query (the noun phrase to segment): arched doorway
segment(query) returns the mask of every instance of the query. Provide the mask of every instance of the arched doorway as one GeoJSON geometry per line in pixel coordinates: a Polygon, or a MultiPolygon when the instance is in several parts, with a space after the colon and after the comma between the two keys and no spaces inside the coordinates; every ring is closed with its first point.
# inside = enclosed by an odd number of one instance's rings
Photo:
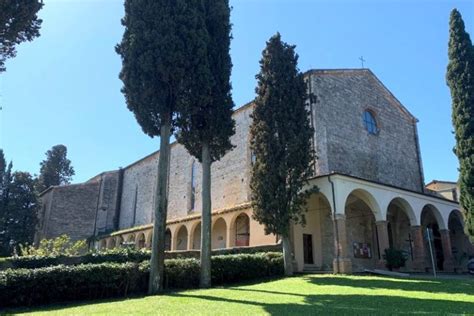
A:
{"type": "Polygon", "coordinates": [[[221,249],[226,248],[226,242],[227,226],[225,220],[222,218],[218,218],[214,223],[212,229],[212,239],[211,243],[212,249],[221,249]]]}
{"type": "Polygon", "coordinates": [[[454,262],[455,266],[458,268],[465,269],[470,254],[468,252],[470,244],[469,238],[464,232],[464,221],[463,216],[461,212],[457,210],[453,210],[449,216],[448,222],[448,226],[450,237],[454,262]]]}
{"type": "Polygon", "coordinates": [[[102,251],[107,249],[107,242],[104,238],[103,240],[101,240],[99,248],[99,250],[103,250],[102,251]]]}
{"type": "Polygon", "coordinates": [[[399,198],[395,198],[390,203],[387,210],[387,226],[389,241],[389,247],[402,251],[407,259],[407,264],[409,264],[413,261],[414,255],[411,232],[411,222],[416,222],[415,216],[411,207],[406,200],[399,198]]]}
{"type": "Polygon", "coordinates": [[[145,248],[145,242],[146,242],[144,233],[140,233],[138,236],[137,245],[137,249],[141,249],[145,248]]]}
{"type": "Polygon", "coordinates": [[[331,208],[329,202],[324,194],[320,193],[314,193],[306,200],[306,207],[307,211],[305,214],[306,225],[293,225],[292,230],[292,237],[294,248],[294,253],[298,266],[299,270],[307,269],[329,271],[333,270],[334,248],[334,243],[333,224],[331,208]]]}
{"type": "Polygon", "coordinates": [[[347,197],[345,207],[346,227],[348,254],[352,262],[352,271],[357,272],[363,271],[368,268],[371,269],[375,268],[377,261],[382,259],[383,254],[380,253],[378,249],[379,247],[377,238],[376,219],[374,213],[377,211],[373,209],[375,202],[373,197],[365,190],[358,189],[350,193],[347,197]]]}
{"type": "Polygon", "coordinates": [[[135,246],[135,236],[136,235],[132,234],[127,237],[126,246],[132,248],[136,247],[135,246]]]}
{"type": "Polygon", "coordinates": [[[428,239],[428,231],[431,236],[431,248],[433,252],[434,261],[437,269],[439,270],[443,270],[444,256],[440,230],[442,225],[442,218],[438,210],[434,206],[430,205],[427,205],[423,207],[421,215],[421,222],[422,230],[425,242],[426,256],[426,262],[429,263],[428,266],[431,267],[431,260],[430,243],[428,239]]]}
{"type": "Polygon", "coordinates": [[[124,240],[122,236],[118,236],[117,239],[116,243],[117,247],[121,247],[123,246],[124,240]]]}
{"type": "Polygon", "coordinates": [[[176,250],[187,250],[188,233],[187,230],[186,226],[182,225],[178,230],[176,237],[176,247],[175,245],[176,250]]]}
{"type": "Polygon", "coordinates": [[[115,238],[110,238],[108,243],[108,247],[106,248],[111,249],[112,249],[116,247],[116,242],[115,238]]]}
{"type": "Polygon", "coordinates": [[[171,251],[171,245],[172,235],[170,229],[167,229],[165,233],[165,250],[167,251],[171,251]]]}
{"type": "Polygon", "coordinates": [[[201,246],[201,223],[199,222],[194,228],[193,232],[192,247],[193,250],[199,250],[201,246]]]}
{"type": "Polygon", "coordinates": [[[249,246],[250,240],[250,220],[248,215],[244,213],[242,213],[236,218],[235,223],[235,247],[249,246]]]}
{"type": "Polygon", "coordinates": [[[154,231],[152,231],[148,233],[147,236],[147,241],[146,245],[147,249],[151,249],[152,248],[153,232],[154,231]]]}

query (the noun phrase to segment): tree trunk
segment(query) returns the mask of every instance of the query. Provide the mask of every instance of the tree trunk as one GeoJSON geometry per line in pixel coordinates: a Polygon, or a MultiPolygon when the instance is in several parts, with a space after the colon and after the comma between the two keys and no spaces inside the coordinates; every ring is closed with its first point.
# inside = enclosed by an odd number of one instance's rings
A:
{"type": "Polygon", "coordinates": [[[167,216],[168,198],[167,194],[169,161],[170,151],[171,117],[167,116],[163,122],[161,127],[160,140],[160,149],[159,154],[158,169],[154,215],[153,237],[152,244],[152,251],[150,267],[149,290],[149,294],[156,294],[163,291],[164,259],[166,223],[167,216]]]}
{"type": "Polygon", "coordinates": [[[289,237],[286,235],[282,235],[283,254],[284,260],[284,271],[286,276],[292,276],[293,274],[293,265],[291,251],[291,245],[289,237]]]}
{"type": "Polygon", "coordinates": [[[200,287],[206,288],[211,286],[211,162],[209,148],[209,143],[202,143],[202,170],[203,174],[202,185],[202,202],[201,243],[200,266],[201,270],[200,279],[200,287]]]}

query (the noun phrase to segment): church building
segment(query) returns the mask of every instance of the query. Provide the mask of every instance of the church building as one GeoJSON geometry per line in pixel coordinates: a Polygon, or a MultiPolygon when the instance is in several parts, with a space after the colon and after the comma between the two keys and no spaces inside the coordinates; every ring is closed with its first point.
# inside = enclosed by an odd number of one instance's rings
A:
{"type": "MultiPolygon", "coordinates": [[[[295,265],[298,271],[333,271],[337,273],[361,272],[365,269],[385,268],[383,257],[385,248],[392,247],[403,251],[407,258],[406,271],[426,271],[431,268],[430,244],[437,269],[450,272],[463,270],[469,255],[474,255],[474,248],[463,231],[463,215],[457,202],[425,188],[416,119],[369,69],[335,69],[331,70],[310,70],[304,73],[309,92],[315,96],[308,104],[315,133],[313,139],[318,158],[314,166],[314,176],[309,179],[309,186],[315,185],[320,189],[307,200],[306,226],[291,225],[291,237],[295,265]]],[[[102,173],[83,183],[49,188],[41,194],[42,206],[36,240],[67,234],[74,240],[88,239],[92,248],[107,249],[128,245],[141,249],[150,247],[152,235],[155,191],[159,152],[155,152],[123,168],[102,173]]],[[[212,249],[274,245],[279,243],[278,236],[266,235],[262,226],[252,218],[249,183],[253,156],[249,147],[249,130],[253,105],[249,103],[235,110],[233,116],[236,123],[236,132],[231,141],[235,148],[212,166],[212,249]]],[[[166,237],[166,246],[169,251],[199,250],[201,230],[201,166],[179,143],[172,143],[169,176],[169,202],[166,237]]]]}

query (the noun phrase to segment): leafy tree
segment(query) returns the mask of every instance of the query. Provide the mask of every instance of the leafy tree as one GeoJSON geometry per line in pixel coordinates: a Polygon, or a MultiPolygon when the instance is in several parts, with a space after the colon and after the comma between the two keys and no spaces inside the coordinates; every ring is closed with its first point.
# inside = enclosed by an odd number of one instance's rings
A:
{"type": "Polygon", "coordinates": [[[226,152],[233,147],[229,139],[235,132],[235,123],[232,118],[233,100],[232,102],[230,78],[232,65],[229,51],[231,38],[230,9],[228,0],[203,0],[199,11],[203,16],[205,23],[205,29],[199,29],[199,37],[196,42],[199,48],[194,56],[193,70],[191,70],[189,79],[186,83],[186,94],[181,103],[177,122],[179,128],[178,141],[183,144],[188,151],[201,162],[203,171],[202,192],[201,266],[201,272],[200,283],[201,287],[210,287],[211,281],[211,164],[224,156],[226,152]]]}
{"type": "Polygon", "coordinates": [[[265,225],[265,231],[281,236],[284,254],[285,275],[293,274],[292,268],[291,249],[289,238],[290,222],[305,224],[305,206],[307,198],[316,188],[309,190],[302,191],[303,187],[307,183],[307,179],[312,173],[311,165],[314,155],[311,143],[311,137],[313,133],[309,118],[310,114],[305,105],[307,95],[302,73],[297,68],[298,55],[294,52],[295,47],[281,41],[281,37],[278,32],[267,42],[260,64],[261,68],[260,73],[256,76],[258,83],[256,90],[257,94],[250,133],[251,137],[250,145],[255,157],[250,185],[252,192],[253,217],[260,223],[265,225]]]}
{"type": "Polygon", "coordinates": [[[38,193],[52,186],[60,185],[69,184],[72,178],[75,173],[74,169],[71,165],[71,161],[67,157],[67,147],[63,145],[56,145],[46,152],[46,159],[40,163],[40,174],[38,180],[38,193]]]}
{"type": "Polygon", "coordinates": [[[73,242],[68,235],[64,234],[52,239],[42,239],[37,248],[33,245],[28,243],[19,245],[20,251],[20,256],[39,256],[43,257],[52,256],[52,257],[59,256],[76,256],[87,252],[87,244],[86,240],[80,240],[73,242]]]}
{"type": "Polygon", "coordinates": [[[460,13],[455,8],[451,13],[450,19],[449,56],[449,63],[447,69],[447,83],[451,91],[452,103],[452,120],[455,131],[456,146],[454,150],[459,160],[460,166],[460,189],[461,193],[460,200],[462,206],[466,214],[466,226],[470,235],[474,237],[474,49],[469,34],[465,31],[465,27],[460,13]]]}
{"type": "Polygon", "coordinates": [[[5,64],[6,59],[11,58],[16,56],[16,45],[26,41],[31,41],[40,35],[39,31],[42,21],[37,15],[38,11],[43,7],[43,0],[2,0],[0,3],[0,73],[6,71],[5,64]]]}
{"type": "Polygon", "coordinates": [[[28,172],[16,172],[11,175],[11,182],[7,184],[7,193],[3,204],[1,216],[2,227],[0,233],[0,255],[10,255],[19,244],[31,243],[33,242],[37,220],[38,200],[34,186],[34,179],[28,172]]]}
{"type": "Polygon", "coordinates": [[[160,152],[159,156],[154,217],[155,221],[153,235],[149,290],[150,294],[161,292],[163,288],[163,276],[166,220],[168,203],[167,198],[168,177],[170,150],[169,142],[175,123],[177,107],[183,92],[184,83],[189,73],[190,65],[194,60],[193,56],[196,52],[196,41],[199,37],[197,33],[201,22],[197,13],[195,0],[125,0],[125,17],[121,20],[125,30],[121,43],[117,45],[116,50],[122,59],[122,68],[120,78],[124,84],[122,91],[125,96],[128,108],[133,112],[144,133],[151,137],[160,136],[160,152]]]}
{"type": "Polygon", "coordinates": [[[7,165],[3,150],[0,149],[0,256],[7,254],[9,254],[9,245],[10,239],[7,233],[7,229],[8,215],[7,210],[8,194],[11,181],[12,165],[12,161],[7,165]]]}

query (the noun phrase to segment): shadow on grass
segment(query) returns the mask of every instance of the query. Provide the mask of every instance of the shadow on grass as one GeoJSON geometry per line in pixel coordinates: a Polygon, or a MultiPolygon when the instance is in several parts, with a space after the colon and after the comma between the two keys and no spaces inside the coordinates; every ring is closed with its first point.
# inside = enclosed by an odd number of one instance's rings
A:
{"type": "Polygon", "coordinates": [[[416,291],[434,293],[465,294],[474,295],[474,281],[468,280],[460,280],[412,279],[363,279],[361,278],[355,279],[343,277],[314,277],[308,276],[304,279],[313,284],[331,286],[343,286],[376,289],[402,290],[407,291],[416,291]]]}
{"type": "MultiPolygon", "coordinates": [[[[424,299],[409,297],[381,295],[337,294],[327,294],[322,292],[318,294],[303,294],[283,288],[281,292],[255,288],[241,288],[241,286],[266,283],[276,279],[267,279],[258,281],[241,283],[236,286],[226,286],[221,288],[230,291],[247,292],[261,292],[269,295],[265,302],[248,299],[239,299],[238,293],[232,298],[225,298],[217,295],[197,294],[200,292],[183,292],[169,291],[165,295],[174,297],[191,298],[202,300],[204,306],[209,307],[209,302],[225,302],[257,306],[262,308],[271,315],[312,314],[319,312],[329,313],[356,314],[369,313],[367,314],[430,313],[443,314],[452,313],[457,314],[466,313],[470,314],[474,313],[474,303],[453,301],[448,299],[444,300],[424,299]],[[295,296],[301,298],[299,303],[267,303],[271,302],[280,302],[285,298],[281,296],[295,296]]],[[[305,276],[304,281],[315,285],[344,286],[356,288],[386,289],[406,291],[417,291],[435,293],[465,294],[474,295],[473,281],[447,280],[378,279],[353,279],[349,277],[313,276],[305,276]]],[[[116,298],[92,301],[63,303],[44,306],[6,310],[5,312],[18,314],[34,311],[48,311],[52,312],[67,308],[78,307],[93,304],[103,304],[123,301],[125,298],[116,298]]],[[[146,296],[136,295],[126,299],[139,299],[146,296]]],[[[212,308],[207,312],[213,313],[212,308]]]]}
{"type": "Polygon", "coordinates": [[[428,313],[445,314],[449,313],[453,314],[473,313],[474,309],[474,303],[461,302],[445,300],[437,300],[378,295],[373,296],[361,295],[306,295],[303,303],[267,303],[244,300],[225,298],[208,295],[195,295],[174,293],[173,296],[199,299],[209,301],[235,303],[239,304],[259,306],[272,315],[308,315],[320,312],[324,313],[361,314],[396,314],[417,313],[424,314],[428,313]]]}

